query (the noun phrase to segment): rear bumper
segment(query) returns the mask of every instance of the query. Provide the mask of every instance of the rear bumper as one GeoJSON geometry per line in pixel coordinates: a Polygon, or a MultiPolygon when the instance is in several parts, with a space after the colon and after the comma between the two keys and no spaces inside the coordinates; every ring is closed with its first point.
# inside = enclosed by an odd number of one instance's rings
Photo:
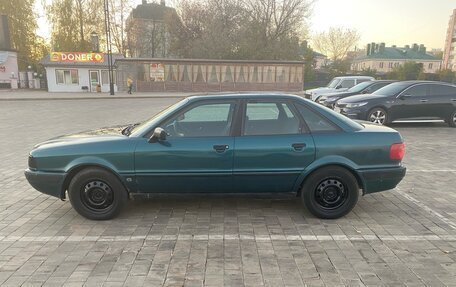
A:
{"type": "Polygon", "coordinates": [[[28,169],[24,171],[24,173],[26,178],[32,187],[41,192],[55,197],[62,198],[62,190],[65,177],[67,173],[61,173],[45,172],[35,171],[28,169]]]}
{"type": "Polygon", "coordinates": [[[398,167],[378,169],[358,170],[358,174],[359,174],[363,182],[363,187],[364,193],[371,193],[383,191],[388,190],[395,188],[404,177],[406,173],[406,169],[403,165],[398,167]]]}

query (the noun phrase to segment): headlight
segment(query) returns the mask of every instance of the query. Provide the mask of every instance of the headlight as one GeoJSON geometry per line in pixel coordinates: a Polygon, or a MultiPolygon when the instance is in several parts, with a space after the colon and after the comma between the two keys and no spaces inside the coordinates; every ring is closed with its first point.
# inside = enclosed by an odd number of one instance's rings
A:
{"type": "Polygon", "coordinates": [[[363,106],[367,104],[367,102],[363,102],[359,103],[349,103],[345,106],[348,108],[355,108],[363,106]]]}
{"type": "Polygon", "coordinates": [[[328,98],[327,97],[326,102],[332,103],[335,102],[340,98],[336,97],[330,97],[332,98],[328,98]]]}

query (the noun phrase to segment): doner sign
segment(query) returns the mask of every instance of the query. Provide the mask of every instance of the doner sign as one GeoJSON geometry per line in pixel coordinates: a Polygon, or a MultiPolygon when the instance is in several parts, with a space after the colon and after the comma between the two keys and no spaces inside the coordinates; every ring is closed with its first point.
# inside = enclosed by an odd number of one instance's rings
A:
{"type": "Polygon", "coordinates": [[[50,60],[52,61],[67,62],[93,62],[97,63],[102,62],[104,61],[104,57],[102,53],[94,53],[74,52],[51,52],[50,56],[50,60]]]}

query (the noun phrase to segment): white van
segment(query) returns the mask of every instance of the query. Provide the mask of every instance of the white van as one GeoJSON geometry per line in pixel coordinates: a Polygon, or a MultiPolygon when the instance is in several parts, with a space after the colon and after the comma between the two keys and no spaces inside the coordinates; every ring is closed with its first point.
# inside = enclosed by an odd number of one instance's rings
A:
{"type": "Polygon", "coordinates": [[[341,92],[345,91],[354,86],[362,82],[375,80],[375,78],[368,76],[342,76],[333,78],[327,86],[308,90],[305,91],[305,97],[315,101],[320,95],[328,93],[334,93],[341,92]]]}

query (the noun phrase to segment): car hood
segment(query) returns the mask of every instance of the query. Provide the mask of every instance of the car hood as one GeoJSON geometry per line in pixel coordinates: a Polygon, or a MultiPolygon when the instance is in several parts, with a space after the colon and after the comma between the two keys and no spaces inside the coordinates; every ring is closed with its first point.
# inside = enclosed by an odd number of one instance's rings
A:
{"type": "Polygon", "coordinates": [[[33,147],[36,148],[53,145],[53,146],[70,144],[78,142],[85,143],[92,142],[96,142],[126,137],[125,135],[122,135],[122,130],[129,125],[119,125],[117,126],[107,127],[91,130],[70,134],[62,135],[45,141],[38,144],[33,147]]]}
{"type": "Polygon", "coordinates": [[[385,98],[387,97],[382,95],[368,94],[358,94],[360,95],[355,95],[344,98],[338,101],[338,102],[343,104],[350,103],[354,103],[366,101],[383,98],[385,98]]]}

